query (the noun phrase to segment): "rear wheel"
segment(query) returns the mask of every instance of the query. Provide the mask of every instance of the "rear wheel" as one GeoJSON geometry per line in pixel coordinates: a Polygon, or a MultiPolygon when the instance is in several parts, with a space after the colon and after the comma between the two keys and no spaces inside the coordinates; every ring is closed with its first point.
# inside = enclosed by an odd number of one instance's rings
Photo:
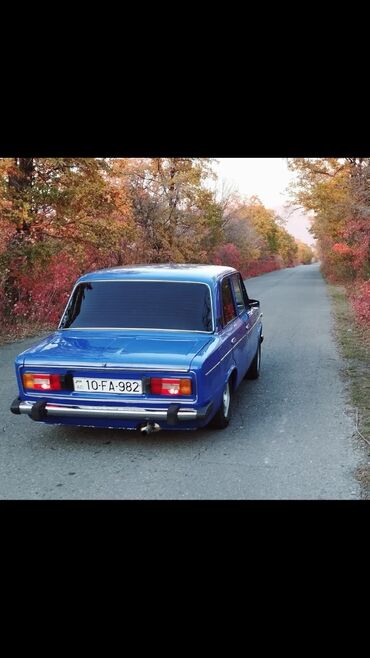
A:
{"type": "Polygon", "coordinates": [[[246,374],[246,378],[249,379],[256,379],[258,378],[260,373],[261,357],[261,342],[259,342],[257,350],[254,358],[249,369],[248,370],[246,374]]]}
{"type": "Polygon", "coordinates": [[[229,423],[231,415],[231,388],[229,380],[225,385],[222,397],[222,401],[219,409],[214,417],[210,422],[210,427],[217,429],[223,429],[227,427],[229,423]]]}

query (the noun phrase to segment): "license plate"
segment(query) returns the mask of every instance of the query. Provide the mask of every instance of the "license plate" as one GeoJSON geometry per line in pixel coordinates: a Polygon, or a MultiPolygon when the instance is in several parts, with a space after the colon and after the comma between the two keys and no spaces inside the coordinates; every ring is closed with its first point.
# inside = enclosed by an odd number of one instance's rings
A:
{"type": "Polygon", "coordinates": [[[116,393],[130,395],[138,395],[142,394],[142,381],[138,380],[91,378],[73,377],[74,389],[76,391],[106,393],[116,393]]]}

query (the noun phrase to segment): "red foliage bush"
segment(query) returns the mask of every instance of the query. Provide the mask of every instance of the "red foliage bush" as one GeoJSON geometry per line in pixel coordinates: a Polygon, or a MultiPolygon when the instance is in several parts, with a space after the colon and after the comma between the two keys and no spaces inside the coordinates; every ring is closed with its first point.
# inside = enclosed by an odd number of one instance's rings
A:
{"type": "Polygon", "coordinates": [[[71,258],[64,255],[53,256],[47,265],[38,264],[25,272],[23,269],[13,272],[14,282],[18,295],[18,300],[14,305],[13,310],[14,320],[42,325],[50,325],[57,324],[68,299],[73,284],[80,273],[78,266],[71,258]]]}
{"type": "Polygon", "coordinates": [[[340,232],[343,241],[330,244],[330,237],[320,239],[323,264],[323,271],[328,277],[330,281],[342,283],[351,280],[366,279],[369,266],[370,223],[368,218],[359,219],[347,219],[344,227],[340,232]]]}
{"type": "Polygon", "coordinates": [[[227,243],[219,246],[214,252],[212,262],[217,265],[223,265],[235,268],[240,271],[242,263],[242,258],[240,250],[232,243],[227,243]]]}
{"type": "Polygon", "coordinates": [[[239,270],[244,278],[258,276],[265,273],[280,269],[284,266],[282,258],[277,256],[266,257],[260,260],[256,260],[248,263],[243,262],[242,255],[238,247],[232,243],[227,243],[220,246],[214,251],[212,262],[215,264],[229,266],[239,270]]]}
{"type": "Polygon", "coordinates": [[[281,258],[277,257],[272,257],[259,261],[254,261],[245,267],[242,272],[245,277],[254,277],[266,273],[280,269],[284,268],[284,265],[281,258]]]}
{"type": "Polygon", "coordinates": [[[320,239],[320,255],[322,272],[329,282],[334,284],[339,283],[344,283],[353,280],[355,277],[355,272],[353,266],[353,250],[349,245],[343,242],[332,243],[334,242],[327,236],[320,239]]]}

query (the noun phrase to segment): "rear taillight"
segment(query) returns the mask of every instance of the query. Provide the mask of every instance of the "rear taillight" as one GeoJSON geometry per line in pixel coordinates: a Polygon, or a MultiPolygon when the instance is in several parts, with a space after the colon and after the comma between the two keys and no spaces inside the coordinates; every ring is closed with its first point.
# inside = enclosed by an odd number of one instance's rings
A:
{"type": "Polygon", "coordinates": [[[40,390],[62,390],[62,384],[60,375],[52,374],[46,374],[25,373],[23,376],[23,385],[25,389],[40,390]]]}
{"type": "Polygon", "coordinates": [[[150,383],[150,390],[152,394],[161,395],[173,396],[184,395],[192,395],[192,382],[190,378],[151,378],[150,383]]]}

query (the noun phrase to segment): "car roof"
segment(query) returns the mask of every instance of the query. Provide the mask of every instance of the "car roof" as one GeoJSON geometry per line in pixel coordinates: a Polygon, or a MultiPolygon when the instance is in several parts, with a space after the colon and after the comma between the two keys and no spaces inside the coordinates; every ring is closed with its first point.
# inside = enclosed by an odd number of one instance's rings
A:
{"type": "Polygon", "coordinates": [[[88,273],[78,279],[79,282],[97,280],[166,280],[179,281],[210,282],[215,280],[222,275],[235,273],[237,270],[231,267],[215,265],[195,264],[153,264],[151,265],[137,265],[103,269],[88,273]]]}

